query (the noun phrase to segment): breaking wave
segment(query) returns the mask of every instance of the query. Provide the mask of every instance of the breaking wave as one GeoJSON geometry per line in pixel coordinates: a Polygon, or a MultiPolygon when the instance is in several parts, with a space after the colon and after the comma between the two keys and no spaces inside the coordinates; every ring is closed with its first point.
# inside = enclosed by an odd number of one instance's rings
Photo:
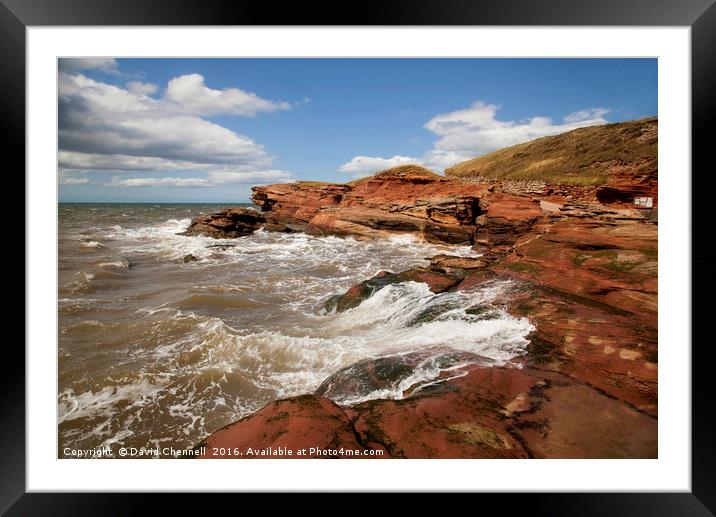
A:
{"type": "MultiPolygon", "coordinates": [[[[82,260],[67,256],[60,269],[60,391],[57,403],[61,443],[84,448],[115,443],[140,446],[169,442],[174,446],[192,446],[213,430],[251,413],[272,400],[315,391],[332,375],[351,376],[350,366],[369,360],[396,358],[408,365],[401,375],[382,386],[337,384],[325,394],[342,405],[377,398],[400,398],[432,384],[461,375],[468,364],[503,364],[524,353],[532,327],[527,319],[511,317],[499,306],[514,285],[505,281],[486,283],[473,290],[434,294],[422,283],[411,282],[389,285],[350,310],[337,314],[324,311],[324,301],[382,270],[397,271],[427,264],[427,258],[439,253],[475,255],[469,247],[432,245],[405,235],[375,242],[345,238],[259,232],[245,238],[226,241],[178,235],[187,228],[192,215],[179,205],[162,223],[153,224],[162,208],[144,206],[145,214],[123,207],[124,219],[106,217],[113,223],[94,227],[95,212],[60,235],[69,255],[74,248],[82,260]],[[87,242],[103,243],[92,247],[94,255],[79,254],[87,242]]],[[[75,209],[73,219],[84,213],[75,209]]]]}

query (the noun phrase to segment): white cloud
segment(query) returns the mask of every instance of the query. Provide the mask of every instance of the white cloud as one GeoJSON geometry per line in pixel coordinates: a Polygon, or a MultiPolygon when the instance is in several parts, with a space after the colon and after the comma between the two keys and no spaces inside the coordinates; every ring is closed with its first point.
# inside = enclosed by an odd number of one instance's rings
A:
{"type": "Polygon", "coordinates": [[[440,137],[426,157],[426,162],[445,164],[453,160],[461,161],[485,154],[499,149],[542,137],[561,133],[580,127],[607,123],[603,116],[608,110],[600,108],[573,113],[564,118],[564,123],[553,123],[550,117],[536,116],[522,121],[498,120],[496,116],[499,106],[478,102],[473,103],[469,108],[435,116],[423,126],[440,137]]]}
{"type": "Polygon", "coordinates": [[[202,163],[228,163],[256,168],[257,164],[268,165],[271,159],[260,144],[247,137],[194,115],[188,115],[177,109],[175,105],[85,77],[81,74],[69,74],[61,73],[59,84],[59,139],[60,149],[90,154],[142,156],[202,163]]]}
{"type": "Polygon", "coordinates": [[[115,177],[108,185],[115,186],[213,186],[217,185],[268,182],[279,183],[295,181],[295,177],[289,172],[278,169],[256,170],[237,170],[229,165],[222,165],[166,160],[160,158],[119,155],[86,154],[67,151],[59,151],[58,162],[60,169],[60,184],[72,184],[89,183],[89,180],[78,180],[77,174],[89,172],[143,172],[198,171],[207,173],[201,182],[186,181],[182,178],[145,178],[121,180],[115,177]]]}
{"type": "Polygon", "coordinates": [[[264,182],[268,181],[278,183],[295,181],[295,179],[289,172],[280,170],[248,171],[243,172],[227,170],[213,170],[208,172],[208,179],[212,184],[243,183],[247,183],[264,182]]]}
{"type": "Polygon", "coordinates": [[[140,81],[129,81],[126,85],[128,91],[135,94],[147,95],[148,96],[155,94],[159,90],[158,85],[151,83],[144,83],[140,81]]]}
{"type": "Polygon", "coordinates": [[[58,171],[58,184],[63,185],[86,185],[96,183],[91,178],[76,171],[69,171],[59,168],[58,171]]]}
{"type": "MultiPolygon", "coordinates": [[[[193,109],[165,99],[156,99],[148,96],[157,91],[155,85],[133,81],[124,88],[92,79],[78,72],[61,72],[59,80],[59,142],[58,165],[61,184],[72,185],[95,183],[121,187],[201,187],[258,182],[284,182],[296,180],[291,173],[270,167],[274,159],[258,142],[187,111],[193,109]],[[108,183],[101,171],[118,173],[108,183]],[[137,173],[150,173],[142,177],[133,177],[137,173]]],[[[264,101],[251,94],[250,99],[264,101]]]]}
{"type": "Polygon", "coordinates": [[[356,156],[350,161],[340,166],[338,171],[349,173],[356,177],[369,175],[382,170],[406,164],[422,164],[421,159],[405,156],[396,155],[390,158],[362,156],[356,156]]]}
{"type": "Polygon", "coordinates": [[[254,184],[260,182],[282,183],[296,181],[287,171],[276,170],[239,172],[227,170],[210,170],[206,178],[186,177],[150,177],[128,178],[115,177],[107,184],[108,186],[131,187],[203,187],[232,184],[254,184]]]}
{"type": "Polygon", "coordinates": [[[199,74],[190,74],[173,78],[169,81],[165,95],[166,99],[178,105],[184,112],[201,115],[228,114],[247,116],[253,116],[262,112],[272,112],[278,110],[286,110],[292,108],[289,103],[272,101],[261,98],[254,93],[245,91],[238,88],[226,88],[222,90],[212,89],[206,86],[204,77],[199,74]]]}
{"type": "MultiPolygon", "coordinates": [[[[268,179],[279,181],[293,180],[291,173],[270,167],[274,159],[261,145],[250,138],[193,114],[187,113],[184,107],[172,102],[147,96],[153,86],[145,83],[129,82],[126,89],[89,78],[80,73],[61,72],[59,80],[59,144],[58,165],[62,176],[67,178],[76,173],[103,171],[157,173],[194,171],[204,176],[199,178],[159,177],[116,179],[109,184],[117,186],[207,186],[230,183],[240,183],[268,179]]],[[[79,184],[77,178],[65,182],[79,184]]]]}
{"type": "Polygon", "coordinates": [[[99,57],[97,58],[60,58],[58,66],[60,71],[75,71],[93,69],[97,69],[109,73],[116,73],[118,64],[115,58],[107,58],[99,57]]]}
{"type": "Polygon", "coordinates": [[[429,168],[437,172],[441,172],[455,164],[468,160],[477,156],[477,154],[464,153],[456,151],[446,151],[434,149],[426,153],[425,158],[429,168]]]}
{"type": "Polygon", "coordinates": [[[86,177],[62,177],[62,175],[59,179],[59,184],[66,185],[84,185],[92,183],[91,179],[86,177]]]}
{"type": "Polygon", "coordinates": [[[206,169],[213,165],[188,161],[170,160],[159,157],[137,156],[114,154],[83,153],[72,151],[58,151],[58,165],[64,170],[100,170],[123,171],[164,171],[206,169]]]}
{"type": "Polygon", "coordinates": [[[581,122],[587,120],[591,120],[600,119],[611,110],[603,108],[591,108],[589,109],[583,110],[571,113],[564,118],[564,123],[570,123],[581,122]]]}
{"type": "MultiPolygon", "coordinates": [[[[499,106],[478,101],[467,108],[435,116],[426,122],[424,127],[439,137],[431,149],[420,160],[410,159],[418,163],[422,163],[432,170],[441,171],[457,163],[483,155],[493,151],[542,137],[558,134],[581,127],[608,123],[603,117],[610,110],[603,108],[591,108],[568,114],[561,123],[554,123],[550,117],[538,116],[519,121],[496,119],[499,106]]],[[[352,172],[345,168],[354,163],[378,163],[391,160],[378,157],[358,156],[338,169],[343,172],[352,172]]]]}
{"type": "Polygon", "coordinates": [[[134,178],[124,179],[114,178],[109,186],[130,187],[207,187],[211,185],[205,178],[187,178],[165,177],[160,178],[156,177],[147,177],[145,178],[134,178]]]}

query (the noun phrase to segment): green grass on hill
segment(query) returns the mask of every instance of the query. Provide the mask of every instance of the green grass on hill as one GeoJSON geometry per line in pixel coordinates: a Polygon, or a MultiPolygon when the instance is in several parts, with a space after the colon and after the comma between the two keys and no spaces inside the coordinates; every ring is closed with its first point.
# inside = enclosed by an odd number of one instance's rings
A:
{"type": "Polygon", "coordinates": [[[620,172],[636,175],[656,173],[657,167],[658,118],[653,118],[581,128],[558,135],[540,138],[526,143],[513,146],[461,163],[445,170],[446,176],[462,178],[481,177],[518,180],[539,180],[551,183],[586,185],[598,185],[606,183],[610,175],[620,172]]]}

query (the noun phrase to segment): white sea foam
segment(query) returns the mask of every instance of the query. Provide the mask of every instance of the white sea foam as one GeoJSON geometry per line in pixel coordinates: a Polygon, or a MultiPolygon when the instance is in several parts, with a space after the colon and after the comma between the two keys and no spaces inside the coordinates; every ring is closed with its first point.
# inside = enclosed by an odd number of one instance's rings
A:
{"type": "Polygon", "coordinates": [[[113,386],[106,386],[96,392],[88,391],[81,393],[75,393],[73,389],[67,389],[60,394],[59,401],[59,423],[84,417],[111,416],[113,412],[113,405],[123,401],[129,401],[134,405],[140,405],[146,403],[147,399],[157,394],[162,385],[162,379],[158,378],[151,382],[146,376],[136,381],[113,386]]]}
{"type": "Polygon", "coordinates": [[[370,400],[381,399],[389,399],[398,400],[404,398],[406,392],[411,395],[429,386],[465,376],[468,372],[465,368],[473,363],[466,361],[447,367],[441,366],[430,358],[415,366],[413,373],[389,387],[373,390],[366,393],[345,393],[333,397],[334,401],[341,405],[353,405],[370,400]]]}
{"type": "Polygon", "coordinates": [[[83,247],[90,248],[101,248],[106,247],[101,243],[97,241],[91,240],[90,241],[86,241],[81,243],[82,248],[83,247]]]}
{"type": "MultiPolygon", "coordinates": [[[[184,321],[192,330],[182,339],[154,348],[151,352],[167,371],[178,372],[186,363],[195,372],[217,369],[229,372],[243,372],[257,387],[274,391],[277,397],[285,397],[313,391],[332,373],[363,359],[445,348],[476,354],[501,365],[524,352],[528,342],[526,337],[534,328],[526,318],[515,318],[498,308],[488,308],[489,318],[483,313],[476,315],[468,312],[471,308],[488,306],[505,294],[510,287],[509,281],[491,283],[471,292],[432,293],[424,283],[409,282],[391,285],[379,291],[356,307],[340,314],[316,315],[301,327],[247,333],[228,325],[218,318],[203,319],[193,313],[167,308],[153,310],[154,316],[165,320],[184,321]]],[[[424,383],[436,379],[444,370],[427,361],[407,382],[394,390],[389,398],[395,398],[406,388],[419,382],[424,383]]],[[[378,398],[387,395],[377,392],[371,396],[378,398]]]]}
{"type": "Polygon", "coordinates": [[[98,267],[101,267],[113,269],[128,269],[130,266],[130,262],[127,260],[118,260],[120,261],[98,263],[98,267]]]}
{"type": "Polygon", "coordinates": [[[385,248],[392,248],[411,262],[424,262],[426,257],[443,252],[463,256],[478,256],[469,246],[450,246],[429,244],[409,234],[391,236],[385,239],[364,241],[351,238],[330,236],[318,237],[301,233],[285,234],[260,230],[248,237],[221,240],[200,236],[184,236],[180,234],[188,228],[191,220],[187,219],[170,219],[160,224],[136,228],[125,228],[115,225],[104,235],[111,239],[122,239],[124,252],[157,253],[159,257],[179,259],[191,253],[201,260],[209,258],[231,260],[243,259],[252,255],[270,254],[271,260],[279,265],[282,260],[301,262],[309,259],[318,264],[333,263],[339,270],[354,258],[367,258],[373,252],[379,252],[382,256],[386,255],[385,248]],[[209,246],[226,246],[224,250],[209,246]]]}
{"type": "Polygon", "coordinates": [[[73,279],[67,286],[71,292],[77,294],[87,292],[91,287],[92,282],[96,278],[95,274],[82,271],[79,271],[74,274],[73,279]]]}
{"type": "Polygon", "coordinates": [[[425,284],[409,282],[387,286],[351,310],[331,315],[321,310],[326,299],[383,270],[397,271],[428,264],[426,258],[439,253],[474,257],[476,253],[467,246],[443,246],[423,242],[408,234],[372,241],[259,231],[246,238],[219,240],[206,237],[177,235],[187,228],[191,219],[176,217],[154,225],[89,228],[89,242],[112,242],[98,261],[66,276],[69,290],[60,301],[63,360],[75,365],[82,358],[72,345],[101,338],[90,350],[99,359],[99,369],[63,388],[58,400],[62,436],[76,444],[93,445],[128,442],[142,445],[167,441],[191,445],[222,425],[253,412],[272,400],[314,391],[327,377],[361,360],[412,353],[427,354],[404,379],[382,390],[336,396],[337,403],[350,404],[373,398],[401,398],[406,390],[414,390],[463,374],[468,360],[444,363],[434,360],[433,350],[469,352],[502,364],[523,353],[532,327],[527,320],[513,317],[496,307],[480,312],[472,308],[497,304],[512,288],[509,282],[492,282],[470,292],[432,293],[425,284]],[[190,254],[199,260],[185,263],[182,258],[190,254]],[[95,316],[94,311],[112,314],[112,318],[95,316]]]}

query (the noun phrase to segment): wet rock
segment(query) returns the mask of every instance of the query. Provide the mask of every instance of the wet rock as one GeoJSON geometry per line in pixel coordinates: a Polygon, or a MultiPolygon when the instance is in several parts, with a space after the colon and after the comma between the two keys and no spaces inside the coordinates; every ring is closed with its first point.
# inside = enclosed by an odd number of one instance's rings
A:
{"type": "Polygon", "coordinates": [[[310,453],[311,448],[326,450],[336,450],[342,448],[353,450],[364,450],[363,446],[358,442],[352,428],[351,420],[344,410],[328,399],[312,395],[305,395],[271,403],[256,413],[216,431],[196,447],[206,446],[206,452],[203,458],[223,458],[260,459],[274,456],[260,455],[259,451],[270,448],[288,450],[293,452],[292,456],[283,455],[282,458],[313,458],[340,457],[335,455],[329,456],[310,453]],[[211,455],[213,448],[223,449],[225,454],[217,456],[211,455]],[[296,456],[299,449],[306,449],[307,455],[296,456]],[[247,453],[249,448],[256,452],[252,454],[247,453]],[[238,456],[233,452],[238,451],[242,454],[238,456]]]}
{"type": "Polygon", "coordinates": [[[327,310],[335,310],[341,312],[355,307],[381,289],[389,285],[410,281],[427,283],[432,292],[437,293],[445,292],[459,283],[463,277],[458,275],[441,273],[424,268],[414,268],[400,273],[380,272],[373,277],[352,287],[342,295],[329,299],[325,306],[327,310]]]}
{"type": "MultiPolygon", "coordinates": [[[[636,194],[656,197],[656,162],[630,165],[614,161],[595,164],[605,170],[606,184],[599,187],[476,179],[472,181],[443,178],[410,165],[347,184],[306,183],[254,187],[254,200],[280,224],[296,225],[313,233],[348,235],[369,238],[408,233],[432,242],[472,244],[483,254],[477,259],[443,255],[432,258],[430,268],[416,268],[400,273],[382,272],[328,301],[327,307],[340,311],[353,308],[385,286],[406,281],[426,282],[434,293],[453,289],[469,291],[495,279],[517,281],[499,307],[514,316],[528,318],[535,327],[525,354],[504,366],[471,363],[457,375],[418,389],[408,380],[425,356],[417,354],[363,360],[330,376],[311,398],[299,397],[267,406],[256,420],[242,419],[232,433],[218,431],[222,444],[278,444],[285,440],[351,443],[385,452],[385,458],[653,458],[657,456],[658,375],[657,292],[657,210],[636,210],[631,204],[636,194]],[[382,389],[402,398],[371,400],[339,408],[325,397],[349,401],[382,389]],[[273,418],[292,422],[281,427],[273,418]]],[[[448,303],[435,305],[417,316],[409,325],[421,325],[433,321],[452,308],[448,303]]],[[[496,307],[479,304],[466,310],[466,317],[488,320],[496,316],[496,307]]]]}
{"type": "Polygon", "coordinates": [[[393,283],[397,283],[401,281],[396,274],[388,272],[380,272],[372,278],[352,287],[342,295],[331,299],[327,308],[334,309],[338,312],[342,312],[355,307],[381,289],[393,283]]]}
{"type": "Polygon", "coordinates": [[[182,259],[184,263],[188,263],[200,260],[197,257],[192,254],[187,254],[182,259]]]}
{"type": "Polygon", "coordinates": [[[290,227],[287,225],[280,223],[270,222],[266,222],[262,228],[267,231],[283,233],[295,233],[299,231],[298,229],[290,227]]]}
{"type": "MultiPolygon", "coordinates": [[[[383,458],[651,458],[657,457],[656,419],[589,385],[561,373],[528,367],[518,368],[473,364],[466,366],[462,374],[410,393],[400,400],[371,400],[343,408],[318,395],[308,395],[271,403],[257,413],[217,431],[199,445],[237,449],[276,447],[300,448],[331,445],[383,451],[383,458]]],[[[377,386],[389,385],[405,374],[405,363],[366,362],[360,363],[361,377],[377,386]]],[[[354,375],[339,375],[333,377],[334,385],[321,388],[327,392],[339,389],[365,389],[353,385],[354,375]]]]}
{"type": "Polygon", "coordinates": [[[255,210],[243,208],[228,208],[213,214],[205,215],[194,218],[189,227],[182,235],[192,236],[197,235],[207,236],[219,239],[227,239],[240,237],[250,235],[265,223],[266,219],[261,213],[255,210]]]}
{"type": "Polygon", "coordinates": [[[529,458],[529,453],[519,441],[510,433],[508,420],[503,413],[506,404],[522,392],[527,391],[539,379],[515,368],[484,367],[477,364],[467,368],[467,375],[435,385],[433,389],[422,390],[402,400],[374,400],[353,406],[352,410],[356,412],[355,428],[367,447],[384,447],[393,458],[529,458]]]}
{"type": "Polygon", "coordinates": [[[446,349],[412,353],[367,359],[360,361],[333,374],[324,381],[315,393],[343,404],[347,401],[358,400],[376,392],[383,392],[382,398],[400,398],[418,392],[422,384],[430,382],[420,378],[411,378],[417,369],[441,372],[436,380],[451,374],[450,369],[459,365],[478,364],[485,365],[492,364],[492,360],[470,353],[446,349]]]}
{"type": "Polygon", "coordinates": [[[479,269],[487,267],[488,262],[480,258],[474,257],[464,257],[441,254],[435,256],[430,259],[430,269],[447,273],[459,271],[479,269]]]}
{"type": "Polygon", "coordinates": [[[417,359],[413,353],[404,355],[363,360],[339,371],[327,378],[316,391],[317,395],[324,396],[335,400],[343,397],[356,398],[363,397],[374,391],[394,389],[400,382],[411,375],[417,363],[417,359]]]}

